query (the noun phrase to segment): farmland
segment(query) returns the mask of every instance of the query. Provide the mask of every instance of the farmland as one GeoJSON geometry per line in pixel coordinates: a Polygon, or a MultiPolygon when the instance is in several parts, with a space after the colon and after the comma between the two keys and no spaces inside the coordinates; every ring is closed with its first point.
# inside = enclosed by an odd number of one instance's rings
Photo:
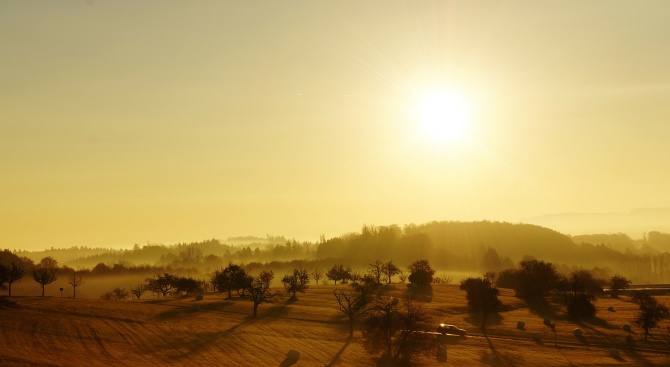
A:
{"type": "MultiPolygon", "coordinates": [[[[14,297],[4,300],[0,313],[0,366],[97,366],[120,365],[145,366],[165,365],[170,366],[288,366],[375,366],[375,359],[363,350],[361,333],[357,331],[353,339],[349,339],[347,323],[335,311],[334,285],[312,286],[295,301],[286,298],[260,306],[258,319],[251,319],[251,303],[235,298],[227,299],[221,294],[206,294],[202,301],[194,301],[193,297],[163,298],[128,301],[110,301],[53,297],[14,297]],[[286,358],[289,349],[302,353],[295,364],[286,358]]],[[[638,307],[627,296],[617,299],[602,297],[597,300],[598,317],[577,322],[566,320],[564,307],[557,301],[538,309],[513,296],[513,290],[502,289],[501,298],[506,310],[489,319],[487,338],[477,327],[479,320],[467,312],[464,293],[454,284],[434,284],[432,300],[423,305],[435,323],[451,323],[469,330],[469,338],[451,340],[448,345],[448,366],[490,365],[495,366],[587,366],[631,365],[664,366],[670,362],[668,339],[663,332],[668,323],[653,331],[646,343],[641,330],[634,328],[631,334],[636,342],[633,352],[623,343],[627,333],[621,328],[632,320],[638,307]],[[551,317],[556,326],[556,334],[543,324],[544,317],[551,317]],[[609,352],[613,346],[621,349],[620,357],[612,357],[609,352]],[[574,328],[582,328],[583,336],[578,338],[573,335],[574,328]],[[525,330],[517,329],[517,321],[525,321],[525,330]]],[[[401,296],[406,286],[395,283],[384,290],[388,294],[401,296]]],[[[431,357],[424,357],[415,364],[422,366],[446,365],[431,357]]],[[[670,297],[660,295],[659,300],[667,304],[670,297]]]]}

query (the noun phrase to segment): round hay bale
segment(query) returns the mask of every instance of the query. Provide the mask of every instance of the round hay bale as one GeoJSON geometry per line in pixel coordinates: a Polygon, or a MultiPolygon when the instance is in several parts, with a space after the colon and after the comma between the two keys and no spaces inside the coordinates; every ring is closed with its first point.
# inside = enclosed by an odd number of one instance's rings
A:
{"type": "Polygon", "coordinates": [[[607,311],[611,312],[615,312],[614,307],[610,306],[607,308],[607,311]]]}
{"type": "Polygon", "coordinates": [[[195,311],[199,311],[200,309],[200,304],[195,303],[193,304],[192,305],[192,310],[195,311]]]}
{"type": "Polygon", "coordinates": [[[525,330],[525,322],[521,321],[518,321],[517,324],[517,329],[521,330],[525,330]]]}
{"type": "Polygon", "coordinates": [[[545,318],[544,319],[544,325],[549,326],[551,326],[552,325],[551,320],[552,322],[551,318],[547,318],[549,317],[545,318]]]}
{"type": "Polygon", "coordinates": [[[300,356],[300,352],[299,352],[295,350],[289,350],[287,354],[287,359],[291,360],[292,361],[296,361],[298,360],[300,356]]]}
{"type": "Polygon", "coordinates": [[[195,300],[198,301],[200,301],[204,299],[204,296],[202,294],[198,294],[195,296],[195,300]]]}
{"type": "Polygon", "coordinates": [[[396,297],[393,297],[391,301],[391,303],[393,306],[398,305],[399,301],[400,300],[396,297]]]}
{"type": "Polygon", "coordinates": [[[615,348],[611,348],[610,351],[610,356],[614,358],[616,358],[620,356],[620,352],[619,349],[615,348]]]}
{"type": "Polygon", "coordinates": [[[629,324],[625,324],[624,326],[623,324],[623,330],[627,332],[631,332],[632,330],[630,325],[629,324]]]}
{"type": "Polygon", "coordinates": [[[583,333],[581,329],[579,328],[575,328],[573,331],[574,336],[578,337],[582,336],[583,333]]]}

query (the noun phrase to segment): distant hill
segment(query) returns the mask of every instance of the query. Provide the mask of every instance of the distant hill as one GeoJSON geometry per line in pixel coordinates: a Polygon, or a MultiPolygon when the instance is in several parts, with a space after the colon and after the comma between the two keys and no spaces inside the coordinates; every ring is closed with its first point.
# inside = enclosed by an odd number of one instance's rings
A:
{"type": "Polygon", "coordinates": [[[523,219],[523,222],[530,223],[554,229],[567,234],[577,235],[591,233],[624,233],[632,238],[641,239],[645,233],[652,231],[670,232],[670,208],[642,208],[632,210],[627,213],[566,213],[554,214],[532,217],[523,219]]]}

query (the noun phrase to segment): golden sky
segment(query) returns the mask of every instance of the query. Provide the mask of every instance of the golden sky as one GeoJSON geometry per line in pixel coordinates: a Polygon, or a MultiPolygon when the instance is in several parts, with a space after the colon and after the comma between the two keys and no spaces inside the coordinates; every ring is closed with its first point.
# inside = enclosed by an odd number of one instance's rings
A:
{"type": "Polygon", "coordinates": [[[433,220],[503,220],[515,222],[532,216],[568,212],[621,212],[633,208],[670,207],[670,29],[668,1],[292,1],[2,1],[0,9],[0,248],[25,249],[78,245],[124,247],[149,242],[171,243],[241,235],[281,235],[315,241],[321,233],[331,237],[369,225],[420,223],[433,220]]]}

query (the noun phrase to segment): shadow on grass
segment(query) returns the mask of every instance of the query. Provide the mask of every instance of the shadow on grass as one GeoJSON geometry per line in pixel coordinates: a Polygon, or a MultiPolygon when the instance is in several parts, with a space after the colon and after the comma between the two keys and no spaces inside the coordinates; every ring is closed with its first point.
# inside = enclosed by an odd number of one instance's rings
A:
{"type": "Polygon", "coordinates": [[[220,311],[227,307],[228,307],[234,304],[234,302],[228,301],[225,301],[221,302],[217,302],[213,303],[201,304],[200,309],[204,311],[220,311]]]}
{"type": "Polygon", "coordinates": [[[177,354],[169,357],[179,360],[189,358],[194,354],[198,353],[211,345],[218,343],[223,339],[230,337],[236,329],[255,320],[251,317],[225,330],[221,331],[202,333],[193,333],[191,338],[179,342],[179,345],[183,351],[177,351],[173,349],[177,354]]]}
{"type": "Polygon", "coordinates": [[[351,341],[351,338],[347,338],[346,342],[345,343],[340,349],[333,357],[329,363],[325,366],[329,367],[333,366],[338,363],[340,358],[342,354],[346,349],[349,345],[351,341]]]}
{"type": "Polygon", "coordinates": [[[548,317],[553,319],[557,317],[559,313],[558,313],[560,309],[557,305],[549,303],[543,298],[539,298],[541,299],[526,300],[530,312],[538,315],[542,317],[548,317]]]}
{"type": "Polygon", "coordinates": [[[516,366],[525,365],[523,358],[519,355],[515,355],[503,353],[497,350],[492,341],[487,337],[485,337],[488,343],[489,348],[490,352],[483,352],[480,360],[482,365],[493,366],[507,366],[512,367],[516,366]]]}

